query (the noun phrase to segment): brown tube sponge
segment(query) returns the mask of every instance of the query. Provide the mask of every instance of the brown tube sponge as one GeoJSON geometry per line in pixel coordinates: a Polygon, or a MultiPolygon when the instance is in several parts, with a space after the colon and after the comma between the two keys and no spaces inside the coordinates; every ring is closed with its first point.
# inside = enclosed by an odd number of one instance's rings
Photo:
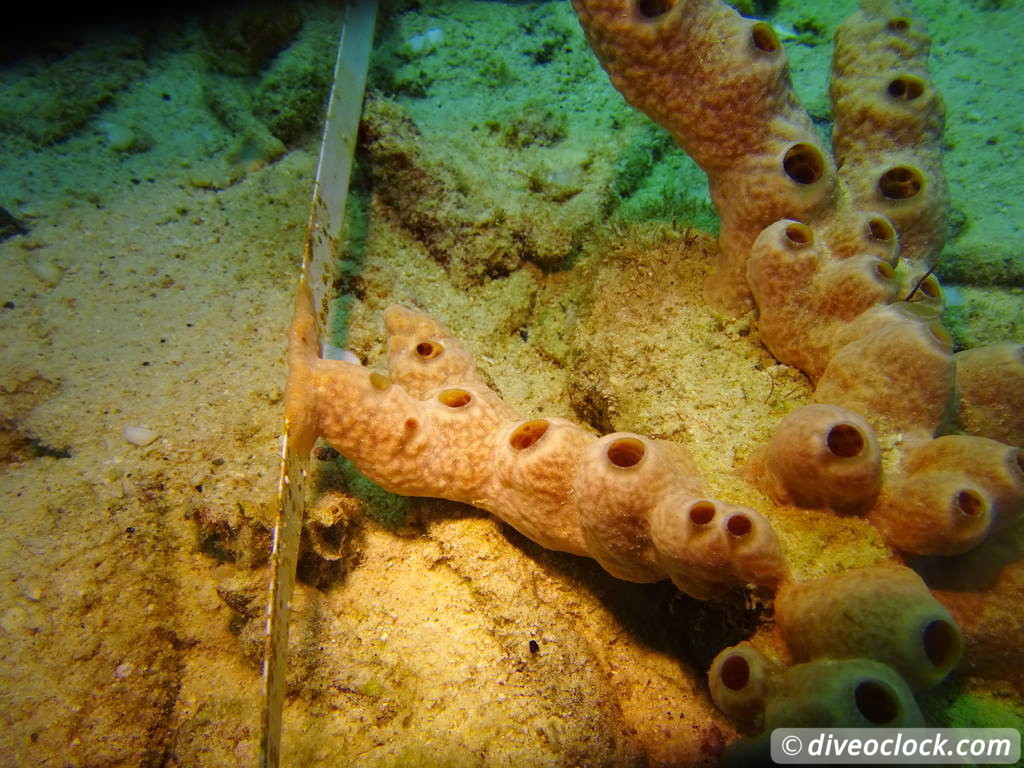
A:
{"type": "Polygon", "coordinates": [[[607,435],[594,441],[583,452],[576,475],[574,494],[588,552],[611,574],[626,581],[645,582],[658,581],[667,575],[657,564],[650,533],[650,514],[662,499],[680,492],[691,495],[699,495],[701,487],[699,476],[689,463],[680,447],[634,434],[621,432],[607,435]]]}
{"type": "Polygon", "coordinates": [[[778,425],[765,450],[762,483],[768,493],[779,502],[806,508],[828,508],[845,513],[862,513],[872,505],[881,487],[881,453],[874,431],[863,417],[852,411],[833,405],[815,404],[802,407],[788,414],[778,425]]]}
{"type": "Polygon", "coordinates": [[[960,352],[955,355],[956,375],[960,398],[959,420],[964,430],[971,434],[983,436],[1011,445],[1024,447],[1024,345],[1007,343],[980,347],[960,352]]]}
{"type": "Polygon", "coordinates": [[[388,335],[388,367],[391,378],[416,399],[424,399],[434,390],[449,382],[486,386],[471,356],[447,328],[425,313],[414,311],[398,305],[391,305],[384,310],[384,320],[388,335]]]}
{"type": "Polygon", "coordinates": [[[768,699],[773,696],[782,668],[747,642],[722,650],[713,661],[708,673],[709,686],[712,698],[719,709],[735,722],[750,725],[762,718],[768,699]]]}
{"type": "Polygon", "coordinates": [[[945,241],[948,206],[948,192],[942,165],[943,101],[929,79],[927,63],[930,41],[923,20],[913,15],[908,5],[900,0],[869,0],[836,31],[830,94],[834,116],[833,147],[843,176],[858,207],[879,211],[889,217],[899,233],[902,256],[918,263],[930,262],[940,252],[945,241]]]}
{"type": "Polygon", "coordinates": [[[387,490],[405,495],[428,496],[472,503],[489,496],[493,467],[493,432],[516,414],[492,390],[479,386],[451,387],[438,390],[425,400],[414,399],[386,377],[341,361],[323,360],[319,369],[318,395],[331,406],[321,416],[321,434],[330,445],[355,463],[371,479],[387,490]]]}
{"type": "Polygon", "coordinates": [[[908,432],[930,437],[941,426],[951,420],[955,383],[951,337],[937,322],[907,316],[884,324],[870,333],[840,348],[831,359],[815,390],[814,401],[840,405],[864,414],[879,431],[908,432]]]}
{"type": "Polygon", "coordinates": [[[574,5],[589,41],[614,84],[630,103],[664,127],[708,175],[711,197],[721,217],[719,266],[707,284],[707,297],[714,307],[737,315],[751,307],[746,278],[746,264],[752,243],[762,228],[783,217],[812,222],[834,211],[838,199],[845,194],[838,184],[835,165],[793,92],[787,59],[771,25],[743,17],[720,0],[689,0],[656,4],[624,0],[575,0],[574,5]]]}
{"type": "Polygon", "coordinates": [[[844,344],[850,341],[846,333],[849,323],[867,310],[897,298],[897,285],[892,264],[895,260],[896,240],[891,225],[880,217],[863,216],[853,233],[845,232],[828,233],[846,238],[837,245],[850,252],[843,258],[806,224],[792,220],[781,220],[764,229],[755,241],[747,269],[747,276],[759,313],[759,330],[762,340],[776,358],[803,371],[815,381],[821,376],[835,351],[840,335],[844,344]]]}
{"type": "Polygon", "coordinates": [[[754,584],[776,588],[787,576],[788,572],[777,537],[766,519],[755,510],[711,499],[690,496],[680,493],[666,497],[651,514],[651,535],[658,565],[681,590],[699,599],[708,599],[722,593],[726,587],[739,584],[754,584]]]}
{"type": "Polygon", "coordinates": [[[774,695],[769,698],[765,711],[765,732],[781,727],[923,727],[924,720],[908,684],[889,666],[870,659],[855,658],[840,660],[825,659],[791,666],[778,681],[774,695]]]}
{"type": "Polygon", "coordinates": [[[777,540],[767,520],[754,510],[702,498],[701,475],[683,446],[626,432],[599,438],[561,418],[523,419],[483,382],[471,357],[445,327],[425,314],[398,307],[386,309],[392,378],[350,362],[321,359],[313,330],[312,303],[304,292],[296,305],[301,324],[295,325],[290,352],[293,367],[300,368],[302,391],[291,395],[289,418],[306,420],[309,437],[321,436],[381,487],[399,494],[438,497],[472,504],[491,512],[546,548],[591,556],[616,577],[641,583],[671,578],[690,594],[706,600],[730,586],[753,584],[776,587],[788,571],[777,540]],[[695,523],[693,501],[717,513],[711,525],[695,523]],[[652,518],[659,509],[664,519],[660,538],[652,530],[652,518]],[[669,548],[660,553],[658,541],[669,548]]]}
{"type": "Polygon", "coordinates": [[[996,525],[1005,526],[1024,511],[1024,454],[1020,449],[986,438],[963,435],[946,435],[916,446],[906,457],[903,468],[908,475],[947,471],[961,471],[980,488],[990,501],[996,525]]]}
{"type": "Polygon", "coordinates": [[[513,422],[499,432],[496,451],[497,487],[493,508],[515,510],[515,514],[505,514],[507,521],[523,534],[547,548],[583,555],[587,553],[573,495],[573,486],[577,466],[583,453],[597,438],[564,419],[545,418],[513,422]]]}
{"type": "Polygon", "coordinates": [[[962,649],[959,630],[947,610],[935,600],[919,576],[909,568],[895,565],[881,565],[856,569],[808,582],[783,586],[776,599],[776,622],[791,654],[797,662],[823,658],[869,658],[889,664],[916,690],[928,689],[941,681],[959,661],[962,649]]]}
{"type": "Polygon", "coordinates": [[[889,544],[907,552],[920,555],[957,555],[972,549],[988,536],[993,520],[993,504],[990,496],[962,472],[923,472],[897,478],[887,482],[878,503],[869,516],[870,521],[880,529],[889,544]]]}
{"type": "Polygon", "coordinates": [[[610,574],[629,581],[652,582],[671,577],[688,593],[706,600],[729,586],[753,584],[776,587],[788,573],[776,538],[767,520],[754,510],[702,498],[702,478],[686,450],[678,444],[621,432],[599,438],[561,418],[523,418],[481,381],[473,360],[446,328],[424,314],[394,306],[386,310],[392,378],[351,362],[320,358],[311,298],[305,289],[299,295],[290,341],[289,424],[301,428],[300,450],[309,450],[315,437],[321,437],[382,488],[402,495],[438,497],[471,504],[489,511],[546,548],[594,557],[610,574]],[[652,531],[652,517],[664,508],[677,516],[667,515],[660,537],[652,531]],[[704,525],[693,510],[693,500],[714,512],[704,525]],[[683,509],[690,517],[683,528],[678,516],[683,509]],[[670,548],[660,553],[658,541],[670,548]]]}

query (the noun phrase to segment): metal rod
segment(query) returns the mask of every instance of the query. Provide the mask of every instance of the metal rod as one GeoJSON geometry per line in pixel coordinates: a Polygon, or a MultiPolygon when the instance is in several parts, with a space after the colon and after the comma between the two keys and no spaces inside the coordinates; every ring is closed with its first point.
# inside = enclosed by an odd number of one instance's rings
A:
{"type": "MultiPolygon", "coordinates": [[[[377,8],[376,0],[355,0],[345,9],[316,175],[292,335],[295,344],[295,324],[312,303],[317,341],[327,337],[329,301],[340,241],[377,8]]],[[[278,768],[280,763],[283,713],[287,671],[288,631],[291,599],[294,587],[306,491],[310,448],[315,438],[315,419],[309,414],[295,413],[293,403],[306,401],[292,397],[286,410],[279,490],[279,507],[275,525],[266,623],[259,765],[263,768],[278,768]]],[[[291,379],[297,372],[290,370],[289,389],[303,385],[291,379]]]]}

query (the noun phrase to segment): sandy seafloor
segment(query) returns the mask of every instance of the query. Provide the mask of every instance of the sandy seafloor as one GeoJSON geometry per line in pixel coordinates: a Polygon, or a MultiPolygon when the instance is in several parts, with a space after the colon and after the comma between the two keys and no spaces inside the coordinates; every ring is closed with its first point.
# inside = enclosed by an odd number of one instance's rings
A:
{"type": "MultiPolygon", "coordinates": [[[[0,446],[0,766],[231,766],[256,764],[259,714],[259,629],[278,470],[286,331],[308,213],[322,100],[340,13],[333,5],[279,4],[269,13],[244,5],[208,13],[171,13],[49,36],[39,31],[5,53],[0,78],[0,205],[27,229],[0,242],[0,446]],[[157,436],[145,447],[126,441],[125,427],[145,427],[157,436]]],[[[355,183],[335,342],[382,369],[382,309],[396,301],[431,311],[461,337],[501,394],[525,414],[549,414],[686,442],[704,473],[709,493],[766,510],[799,577],[886,559],[891,554],[868,523],[810,511],[773,508],[738,476],[744,461],[784,413],[808,399],[804,377],[775,363],[758,344],[754,320],[716,318],[699,298],[714,242],[696,230],[715,227],[700,174],[616,94],[587,48],[568,4],[448,1],[384,8],[371,73],[371,104],[355,183]]],[[[318,449],[319,527],[308,536],[296,606],[284,753],[286,765],[450,766],[708,765],[738,733],[710,702],[704,672],[716,651],[749,635],[771,648],[770,595],[737,593],[720,603],[699,604],[666,584],[639,586],[615,581],[591,561],[545,551],[486,514],[458,504],[389,497],[318,449]]],[[[946,164],[956,232],[938,269],[949,296],[948,322],[960,346],[1024,339],[1024,133],[1020,2],[920,0],[934,39],[932,71],[948,105],[946,164]]],[[[942,566],[944,574],[988,573],[969,588],[947,577],[938,593],[965,622],[966,655],[959,671],[919,701],[934,724],[1023,726],[1024,577],[1019,526],[990,548],[942,566]]],[[[784,33],[803,101],[825,129],[830,31],[856,4],[782,1],[770,20],[784,33]]]]}

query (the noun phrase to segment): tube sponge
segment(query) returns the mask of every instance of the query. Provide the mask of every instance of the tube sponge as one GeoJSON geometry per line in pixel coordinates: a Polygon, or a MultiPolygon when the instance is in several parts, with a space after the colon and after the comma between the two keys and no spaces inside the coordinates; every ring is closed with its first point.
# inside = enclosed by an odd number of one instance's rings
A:
{"type": "Polygon", "coordinates": [[[910,474],[926,472],[961,469],[989,493],[999,515],[1008,518],[1020,512],[1024,503],[1024,455],[1020,449],[987,438],[963,435],[946,435],[918,445],[907,455],[904,465],[905,471],[910,474]]]}
{"type": "Polygon", "coordinates": [[[794,659],[800,661],[824,658],[868,658],[889,664],[916,690],[928,689],[941,681],[959,661],[962,648],[960,633],[948,611],[933,597],[920,577],[909,568],[895,565],[881,565],[856,569],[804,583],[785,585],[776,598],[777,625],[794,659]]]}
{"type": "Polygon", "coordinates": [[[923,472],[900,477],[887,482],[879,502],[869,515],[869,520],[879,528],[889,544],[906,552],[921,555],[957,555],[972,549],[988,536],[993,520],[992,498],[963,472],[923,472]]]}
{"type": "Polygon", "coordinates": [[[846,513],[861,513],[872,505],[881,487],[881,453],[874,431],[863,417],[852,411],[834,405],[812,404],[795,410],[781,420],[765,450],[763,486],[777,501],[807,508],[827,508],[846,513]]]}
{"type": "Polygon", "coordinates": [[[669,577],[680,589],[699,599],[713,598],[729,585],[753,583],[774,588],[788,575],[780,544],[767,520],[755,510],[701,497],[701,480],[687,453],[678,445],[629,433],[614,433],[592,441],[582,449],[570,498],[575,502],[586,551],[614,576],[628,581],[649,582],[669,577]]]}
{"type": "Polygon", "coordinates": [[[773,696],[782,668],[748,643],[744,642],[721,651],[713,661],[708,673],[710,691],[715,704],[734,722],[751,725],[762,718],[769,697],[773,696]]]}
{"type": "Polygon", "coordinates": [[[753,648],[744,643],[724,651],[717,657],[709,674],[712,695],[717,705],[740,726],[764,727],[760,736],[735,741],[727,747],[718,764],[723,768],[776,765],[771,758],[771,732],[777,728],[918,728],[924,726],[924,718],[907,683],[888,665],[869,659],[824,659],[795,665],[781,672],[753,648]],[[732,691],[726,683],[737,687],[732,691]],[[744,686],[744,672],[748,678],[744,686]]]}
{"type": "Polygon", "coordinates": [[[948,192],[942,165],[943,101],[929,80],[927,64],[930,41],[923,21],[912,14],[907,4],[898,0],[875,0],[865,3],[836,31],[830,92],[834,122],[832,147],[857,207],[879,211],[889,217],[900,234],[901,256],[919,264],[927,262],[939,254],[945,241],[948,204],[948,192]]]}
{"type": "Polygon", "coordinates": [[[626,581],[651,582],[664,578],[665,574],[657,565],[650,533],[649,515],[660,500],[679,490],[693,494],[699,493],[701,486],[695,469],[692,474],[685,473],[679,461],[682,457],[667,444],[634,434],[621,432],[607,435],[593,442],[582,455],[574,489],[576,502],[588,552],[611,574],[626,581]]]}
{"type": "Polygon", "coordinates": [[[576,468],[583,453],[597,438],[564,419],[544,418],[513,422],[498,433],[495,452],[498,486],[493,508],[515,510],[515,514],[506,514],[505,519],[523,534],[547,548],[571,552],[578,555],[587,554],[572,492],[576,468]]]}
{"type": "Polygon", "coordinates": [[[924,727],[923,717],[906,682],[889,666],[871,659],[855,658],[842,660],[826,659],[794,665],[783,674],[765,708],[765,732],[781,727],[924,727]]]}
{"type": "Polygon", "coordinates": [[[681,590],[699,599],[707,599],[721,593],[730,584],[747,583],[775,587],[787,577],[788,573],[777,537],[765,518],[755,510],[711,499],[695,497],[680,493],[666,497],[651,514],[651,535],[658,565],[681,590]]]}
{"type": "Polygon", "coordinates": [[[986,438],[963,435],[948,435],[917,445],[906,457],[903,476],[887,483],[879,503],[869,516],[893,545],[905,551],[922,555],[956,555],[973,549],[995,529],[1007,525],[1024,511],[1024,457],[1019,449],[986,438]]]}
{"type": "Polygon", "coordinates": [[[1024,447],[1024,345],[1007,343],[974,348],[955,354],[956,375],[960,398],[959,420],[964,430],[971,434],[983,436],[1011,445],[1024,447]]]}
{"type": "Polygon", "coordinates": [[[331,446],[355,463],[372,480],[388,491],[405,495],[430,496],[471,503],[488,496],[493,458],[493,431],[516,414],[493,391],[481,386],[446,387],[433,392],[424,401],[412,397],[387,377],[346,361],[321,360],[316,370],[320,433],[331,446]]]}
{"type": "Polygon", "coordinates": [[[710,192],[721,219],[720,254],[717,269],[707,284],[707,296],[713,307],[737,315],[751,308],[746,276],[746,264],[752,244],[761,230],[781,217],[810,222],[832,213],[842,192],[835,165],[793,92],[786,55],[770,24],[745,18],[720,0],[688,0],[684,2],[646,3],[630,0],[574,0],[574,5],[590,44],[615,85],[628,102],[668,130],[676,141],[708,175],[710,192]]]}
{"type": "Polygon", "coordinates": [[[851,321],[879,303],[892,301],[896,296],[895,272],[892,265],[896,257],[896,236],[891,224],[878,215],[861,215],[853,228],[831,228],[825,238],[802,222],[785,219],[766,227],[755,240],[747,268],[747,278],[759,311],[758,327],[762,340],[777,359],[802,370],[815,381],[822,375],[839,342],[846,343],[852,340],[845,333],[851,321]]]}
{"type": "Polygon", "coordinates": [[[353,362],[319,359],[313,328],[312,305],[308,298],[296,310],[303,323],[293,334],[291,354],[303,377],[294,377],[289,418],[304,418],[309,435],[322,437],[382,488],[405,495],[430,496],[468,503],[486,509],[547,548],[592,556],[616,578],[647,583],[670,577],[688,593],[705,600],[732,584],[778,585],[787,572],[779,544],[767,520],[753,510],[703,498],[700,474],[683,446],[630,433],[616,433],[599,438],[561,418],[524,419],[483,382],[471,358],[446,328],[422,313],[395,307],[386,310],[392,379],[353,362]],[[697,504],[714,512],[704,526],[691,517],[697,504]],[[691,518],[678,518],[684,508],[691,518]]]}
{"type": "Polygon", "coordinates": [[[1024,501],[1024,455],[1016,447],[983,437],[959,434],[948,434],[918,445],[907,456],[903,466],[906,472],[925,472],[961,468],[987,488],[1001,509],[1017,510],[1024,501]]]}
{"type": "Polygon", "coordinates": [[[388,367],[391,378],[415,398],[423,399],[432,391],[450,382],[486,386],[471,356],[447,328],[426,314],[392,304],[384,310],[384,320],[388,335],[388,367]]]}
{"type": "MultiPolygon", "coordinates": [[[[883,427],[887,431],[909,432],[931,437],[938,428],[950,420],[955,384],[951,337],[937,322],[904,314],[902,319],[898,318],[841,347],[831,359],[814,393],[815,401],[840,405],[867,415],[876,428],[883,427]]],[[[882,312],[871,312],[865,320],[882,312]]]]}

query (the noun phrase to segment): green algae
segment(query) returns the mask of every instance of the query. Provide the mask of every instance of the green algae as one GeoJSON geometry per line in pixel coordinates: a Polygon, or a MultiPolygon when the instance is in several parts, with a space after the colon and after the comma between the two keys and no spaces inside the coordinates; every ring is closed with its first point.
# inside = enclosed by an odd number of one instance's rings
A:
{"type": "Polygon", "coordinates": [[[118,31],[106,34],[104,45],[76,46],[60,55],[39,55],[29,60],[27,68],[13,73],[0,68],[0,136],[5,141],[25,142],[38,146],[48,146],[64,140],[76,133],[103,109],[115,96],[143,74],[146,68],[143,58],[144,44],[138,36],[118,31]]]}
{"type": "Polygon", "coordinates": [[[1018,341],[1024,340],[1024,313],[1021,309],[1024,298],[1024,288],[1008,287],[1000,288],[985,286],[962,285],[958,287],[954,295],[957,303],[947,307],[943,315],[943,323],[953,336],[957,348],[970,348],[1001,340],[1018,341]]]}
{"type": "Polygon", "coordinates": [[[1024,705],[1007,697],[983,691],[965,691],[960,693],[948,707],[946,711],[950,727],[963,728],[1013,728],[1024,733],[1024,705]]]}

